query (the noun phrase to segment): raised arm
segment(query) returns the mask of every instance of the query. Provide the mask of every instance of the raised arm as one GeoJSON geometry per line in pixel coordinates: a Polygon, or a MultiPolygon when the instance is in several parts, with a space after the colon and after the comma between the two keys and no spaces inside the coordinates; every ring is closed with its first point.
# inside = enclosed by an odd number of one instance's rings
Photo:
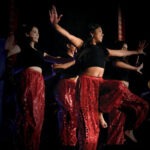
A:
{"type": "Polygon", "coordinates": [[[62,15],[59,15],[59,17],[55,6],[53,5],[51,10],[49,12],[50,21],[53,26],[57,32],[58,32],[63,36],[65,37],[78,48],[82,48],[81,47],[83,44],[83,40],[75,36],[70,33],[65,29],[63,28],[58,24],[62,17],[62,15]]]}

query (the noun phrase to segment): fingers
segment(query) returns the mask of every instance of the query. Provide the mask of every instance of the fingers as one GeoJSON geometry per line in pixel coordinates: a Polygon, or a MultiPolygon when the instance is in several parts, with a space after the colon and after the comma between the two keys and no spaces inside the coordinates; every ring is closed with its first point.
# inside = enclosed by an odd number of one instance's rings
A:
{"type": "Polygon", "coordinates": [[[60,21],[63,16],[62,13],[60,16],[59,14],[58,20],[60,21]]]}
{"type": "Polygon", "coordinates": [[[53,4],[51,10],[49,10],[49,15],[52,16],[53,14],[57,14],[57,11],[55,6],[53,4]]]}
{"type": "Polygon", "coordinates": [[[139,68],[138,67],[137,72],[142,75],[143,74],[141,70],[142,68],[141,69],[139,68]]]}
{"type": "Polygon", "coordinates": [[[143,62],[141,65],[142,69],[143,68],[144,64],[143,62]]]}
{"type": "Polygon", "coordinates": [[[52,10],[55,12],[57,12],[56,7],[55,5],[52,5],[52,10]]]}
{"type": "Polygon", "coordinates": [[[141,40],[143,41],[139,41],[139,47],[144,49],[145,48],[150,44],[145,40],[141,40]]]}
{"type": "Polygon", "coordinates": [[[143,73],[140,71],[137,72],[142,75],[143,73]]]}
{"type": "Polygon", "coordinates": [[[143,63],[137,68],[137,72],[141,74],[142,76],[143,72],[140,70],[142,70],[144,65],[143,63]]]}
{"type": "Polygon", "coordinates": [[[58,14],[55,6],[53,4],[51,10],[49,10],[49,14],[51,23],[58,23],[61,19],[63,15],[61,13],[58,17],[58,14]]]}
{"type": "Polygon", "coordinates": [[[149,44],[145,39],[143,42],[143,47],[146,48],[149,44]]]}
{"type": "Polygon", "coordinates": [[[143,63],[138,67],[139,69],[140,71],[143,67],[144,66],[143,63]]]}

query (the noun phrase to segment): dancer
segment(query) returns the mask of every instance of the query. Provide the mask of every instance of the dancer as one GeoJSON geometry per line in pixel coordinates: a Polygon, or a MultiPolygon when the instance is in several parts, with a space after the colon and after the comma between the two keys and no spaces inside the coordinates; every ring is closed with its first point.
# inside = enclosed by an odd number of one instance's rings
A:
{"type": "Polygon", "coordinates": [[[21,85],[20,90],[20,102],[20,114],[18,115],[19,139],[20,139],[19,144],[22,147],[19,149],[32,150],[39,150],[40,144],[40,138],[44,119],[45,105],[45,85],[42,71],[44,63],[44,61],[48,61],[53,62],[55,59],[55,57],[51,56],[44,52],[39,50],[35,47],[38,42],[39,38],[39,31],[37,27],[33,25],[29,25],[25,27],[23,34],[22,42],[20,41],[21,52],[19,56],[18,57],[18,62],[21,67],[22,67],[22,71],[20,77],[20,81],[21,85]]]}
{"type": "MultiPolygon", "coordinates": [[[[59,131],[61,143],[61,150],[64,149],[64,150],[68,149],[72,150],[76,148],[77,144],[77,110],[78,110],[76,98],[75,93],[76,86],[76,82],[78,77],[78,68],[74,65],[68,68],[67,68],[66,64],[53,64],[53,67],[55,70],[60,69],[58,70],[62,69],[63,70],[59,71],[60,77],[56,90],[56,101],[58,102],[59,108],[58,114],[59,124],[59,131]]],[[[72,44],[69,42],[68,41],[66,45],[67,47],[67,54],[62,58],[65,58],[72,62],[70,63],[74,63],[75,55],[76,51],[76,47],[72,44]]]]}
{"type": "MultiPolygon", "coordinates": [[[[108,115],[109,117],[108,136],[107,140],[107,144],[124,144],[125,140],[125,135],[129,138],[134,142],[137,142],[137,140],[134,135],[133,132],[133,122],[135,121],[136,115],[135,115],[137,111],[135,105],[140,105],[141,102],[141,108],[139,109],[142,109],[142,104],[143,106],[144,101],[139,98],[135,97],[135,99],[139,104],[136,104],[136,102],[134,102],[135,104],[134,105],[130,104],[129,103],[127,107],[123,106],[122,107],[121,111],[117,109],[113,109],[108,115]]],[[[107,72],[107,68],[111,70],[111,76],[109,73],[109,79],[112,79],[120,81],[128,88],[129,86],[129,71],[135,71],[141,74],[142,74],[141,69],[143,68],[143,64],[142,64],[138,66],[133,66],[128,63],[127,57],[115,57],[111,58],[107,66],[106,71],[107,72]]],[[[117,43],[117,47],[115,48],[122,48],[122,50],[127,50],[128,48],[128,44],[122,41],[117,43]]],[[[138,115],[142,115],[142,110],[139,110],[140,114],[138,115]]],[[[107,73],[103,76],[107,76],[107,73]]]]}

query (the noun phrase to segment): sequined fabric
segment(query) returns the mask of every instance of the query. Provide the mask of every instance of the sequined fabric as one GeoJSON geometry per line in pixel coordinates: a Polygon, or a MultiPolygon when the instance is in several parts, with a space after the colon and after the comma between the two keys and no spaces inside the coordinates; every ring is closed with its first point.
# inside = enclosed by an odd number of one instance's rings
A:
{"type": "Polygon", "coordinates": [[[102,112],[106,112],[109,113],[110,125],[109,123],[108,132],[108,138],[107,143],[110,144],[123,144],[125,140],[124,138],[125,122],[125,118],[129,117],[126,115],[133,115],[131,114],[127,114],[126,111],[127,110],[132,110],[132,113],[135,113],[135,117],[134,121],[133,119],[127,120],[129,121],[128,123],[126,119],[126,123],[128,128],[126,129],[134,129],[138,128],[145,119],[148,113],[149,107],[148,103],[144,100],[131,92],[129,90],[122,82],[115,80],[103,80],[102,84],[101,82],[100,92],[99,103],[99,107],[102,112]]]}
{"type": "Polygon", "coordinates": [[[109,113],[115,108],[119,108],[123,101],[122,100],[123,92],[125,85],[124,87],[123,83],[116,80],[104,80],[104,78],[101,82],[99,90],[100,93],[99,98],[99,107],[101,112],[109,113]]]}
{"type": "Polygon", "coordinates": [[[132,122],[132,123],[131,127],[129,127],[127,128],[137,129],[142,123],[146,118],[148,114],[149,109],[149,105],[148,102],[136,95],[131,92],[130,92],[128,88],[124,88],[122,92],[123,92],[123,102],[121,106],[121,109],[127,109],[129,108],[135,112],[136,118],[134,122],[133,123],[131,119],[130,122],[132,122]]]}
{"type": "Polygon", "coordinates": [[[124,144],[125,141],[124,128],[126,116],[125,113],[124,113],[117,109],[113,109],[108,115],[109,116],[108,123],[109,124],[108,127],[108,132],[107,139],[106,143],[112,145],[116,144],[121,145],[119,144],[124,144]]]}
{"type": "Polygon", "coordinates": [[[111,145],[118,144],[124,144],[125,141],[124,130],[125,119],[126,117],[124,113],[118,110],[118,109],[121,105],[123,101],[122,100],[122,95],[124,88],[122,82],[118,82],[117,80],[104,80],[103,78],[103,82],[102,80],[99,91],[100,92],[99,101],[99,109],[104,113],[108,113],[108,130],[106,143],[111,145]]]}
{"type": "Polygon", "coordinates": [[[19,128],[20,139],[23,144],[23,149],[28,150],[39,150],[40,140],[41,132],[44,118],[44,114],[45,100],[44,82],[42,74],[38,72],[31,69],[25,69],[27,70],[23,71],[21,78],[21,97],[20,102],[21,110],[19,115],[20,115],[18,122],[19,128]]]}
{"type": "Polygon", "coordinates": [[[79,101],[80,107],[78,118],[79,130],[78,129],[79,148],[81,150],[96,150],[97,148],[98,139],[99,135],[100,127],[99,129],[98,106],[99,87],[100,86],[101,78],[92,77],[84,75],[82,75],[81,77],[80,75],[77,85],[77,100],[79,101]]]}
{"type": "Polygon", "coordinates": [[[59,122],[59,132],[62,145],[67,146],[75,146],[77,143],[77,132],[76,134],[77,128],[77,105],[75,95],[75,91],[76,81],[71,79],[61,79],[58,84],[56,92],[56,99],[59,105],[58,118],[59,122]]]}

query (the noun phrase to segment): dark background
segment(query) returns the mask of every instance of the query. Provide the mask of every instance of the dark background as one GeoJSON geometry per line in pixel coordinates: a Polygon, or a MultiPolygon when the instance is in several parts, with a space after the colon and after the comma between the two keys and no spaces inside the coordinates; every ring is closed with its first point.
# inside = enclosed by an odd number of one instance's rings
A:
{"type": "Polygon", "coordinates": [[[0,37],[6,37],[9,31],[10,11],[10,1],[14,1],[15,6],[15,10],[18,18],[18,25],[31,23],[35,24],[39,27],[40,31],[40,43],[44,49],[47,49],[50,53],[54,53],[61,48],[60,43],[61,45],[61,40],[53,30],[49,22],[49,10],[54,3],[57,8],[59,14],[63,14],[63,18],[60,22],[61,25],[73,34],[82,38],[86,38],[87,29],[88,23],[98,23],[102,26],[104,33],[104,39],[103,41],[106,46],[109,47],[118,39],[118,6],[120,5],[122,12],[125,24],[125,39],[129,45],[129,49],[135,49],[137,46],[139,40],[145,40],[150,41],[150,25],[149,20],[150,16],[149,9],[149,5],[147,0],[132,1],[130,0],[87,0],[89,1],[83,0],[49,0],[0,0],[0,37]]]}
{"type": "MultiPolygon", "coordinates": [[[[49,22],[48,17],[48,11],[52,4],[55,4],[58,9],[58,12],[63,14],[64,16],[62,19],[61,23],[71,31],[75,34],[83,36],[84,32],[84,29],[89,22],[93,22],[100,23],[104,30],[106,40],[113,40],[117,39],[117,12],[118,4],[122,5],[121,6],[125,21],[125,29],[126,39],[129,40],[150,39],[150,33],[149,25],[150,27],[149,19],[150,17],[148,1],[144,0],[135,1],[127,0],[91,0],[87,1],[77,0],[37,0],[14,0],[15,2],[19,23],[26,23],[30,22],[39,24],[42,30],[46,30],[48,29],[43,27],[47,27],[49,22]]],[[[0,26],[0,31],[1,35],[6,35],[8,28],[9,12],[9,8],[10,0],[0,0],[0,19],[1,21],[0,26]]]]}

